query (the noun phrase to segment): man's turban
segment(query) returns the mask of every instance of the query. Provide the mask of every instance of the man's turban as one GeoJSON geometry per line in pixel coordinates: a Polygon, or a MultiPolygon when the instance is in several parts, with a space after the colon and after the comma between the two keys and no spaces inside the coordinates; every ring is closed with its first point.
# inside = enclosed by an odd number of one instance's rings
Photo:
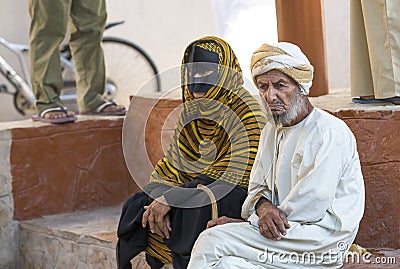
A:
{"type": "Polygon", "coordinates": [[[303,93],[307,95],[312,84],[313,74],[314,69],[305,55],[297,45],[285,42],[280,42],[275,45],[264,44],[253,53],[250,66],[254,83],[256,84],[255,77],[274,69],[281,71],[295,80],[300,86],[303,93]]]}

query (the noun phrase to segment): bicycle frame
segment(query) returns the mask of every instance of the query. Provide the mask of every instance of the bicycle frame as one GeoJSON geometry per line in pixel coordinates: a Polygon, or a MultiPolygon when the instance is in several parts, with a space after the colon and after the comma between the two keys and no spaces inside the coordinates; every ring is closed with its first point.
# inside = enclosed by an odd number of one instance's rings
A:
{"type": "Polygon", "coordinates": [[[36,99],[31,89],[30,85],[30,81],[28,73],[27,67],[23,58],[23,52],[29,51],[29,47],[27,46],[14,43],[7,42],[5,39],[0,37],[0,45],[1,45],[10,51],[15,55],[16,55],[23,74],[23,78],[5,61],[3,57],[0,56],[0,71],[16,88],[19,91],[23,94],[28,102],[32,104],[36,101],[36,99]]]}

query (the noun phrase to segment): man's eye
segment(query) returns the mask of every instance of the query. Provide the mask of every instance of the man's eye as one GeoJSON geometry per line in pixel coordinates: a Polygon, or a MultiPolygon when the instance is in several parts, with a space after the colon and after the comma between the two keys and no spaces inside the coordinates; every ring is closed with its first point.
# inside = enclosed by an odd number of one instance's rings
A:
{"type": "Polygon", "coordinates": [[[258,88],[263,91],[265,91],[267,89],[267,85],[263,84],[261,86],[260,84],[258,88]]]}

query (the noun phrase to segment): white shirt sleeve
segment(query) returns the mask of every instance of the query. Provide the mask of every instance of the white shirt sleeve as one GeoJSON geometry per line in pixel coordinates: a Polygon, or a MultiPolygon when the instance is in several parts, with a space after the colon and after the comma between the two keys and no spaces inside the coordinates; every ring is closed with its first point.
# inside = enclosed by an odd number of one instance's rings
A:
{"type": "Polygon", "coordinates": [[[265,149],[265,127],[260,138],[259,148],[251,171],[249,185],[248,194],[244,203],[242,207],[242,218],[247,219],[255,210],[255,206],[258,200],[262,197],[264,197],[270,201],[271,201],[272,193],[267,184],[267,176],[269,172],[265,170],[267,168],[263,167],[262,160],[263,149],[265,149]]]}

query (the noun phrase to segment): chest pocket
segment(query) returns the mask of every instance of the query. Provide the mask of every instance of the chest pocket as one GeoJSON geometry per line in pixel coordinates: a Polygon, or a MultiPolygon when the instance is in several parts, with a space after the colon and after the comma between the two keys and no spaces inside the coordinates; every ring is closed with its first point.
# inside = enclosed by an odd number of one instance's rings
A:
{"type": "Polygon", "coordinates": [[[303,160],[303,154],[300,152],[295,152],[295,153],[291,161],[291,182],[292,186],[296,184],[298,182],[300,175],[299,176],[299,171],[301,164],[303,160]]]}

